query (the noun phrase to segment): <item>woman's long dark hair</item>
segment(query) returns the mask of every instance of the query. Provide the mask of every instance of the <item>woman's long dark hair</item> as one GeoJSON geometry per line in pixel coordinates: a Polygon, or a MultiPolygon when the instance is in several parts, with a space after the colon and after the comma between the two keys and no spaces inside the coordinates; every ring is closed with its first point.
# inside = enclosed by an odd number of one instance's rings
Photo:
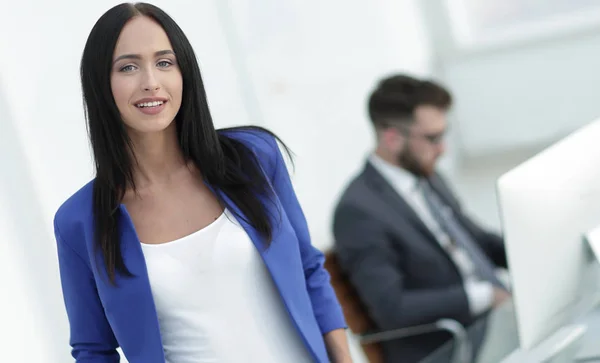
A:
{"type": "MultiPolygon", "coordinates": [[[[183,80],[182,104],[175,120],[179,143],[185,159],[195,164],[208,184],[227,195],[240,210],[243,216],[261,235],[268,245],[272,238],[273,229],[263,199],[271,193],[268,181],[264,175],[253,152],[247,146],[226,134],[240,130],[257,130],[274,135],[265,129],[249,126],[216,131],[210,114],[203,83],[196,57],[187,37],[170,16],[155,6],[143,3],[130,4],[124,3],[109,9],[97,22],[90,33],[83,52],[80,71],[87,126],[95,161],[96,175],[93,190],[93,206],[96,248],[101,251],[110,282],[114,284],[116,272],[127,276],[132,275],[124,263],[121,252],[118,222],[121,201],[127,188],[135,188],[132,167],[134,162],[131,142],[113,97],[110,81],[113,52],[122,29],[128,21],[137,16],[146,16],[157,22],[165,31],[175,52],[183,80]]],[[[222,205],[228,204],[216,193],[222,205]]]]}

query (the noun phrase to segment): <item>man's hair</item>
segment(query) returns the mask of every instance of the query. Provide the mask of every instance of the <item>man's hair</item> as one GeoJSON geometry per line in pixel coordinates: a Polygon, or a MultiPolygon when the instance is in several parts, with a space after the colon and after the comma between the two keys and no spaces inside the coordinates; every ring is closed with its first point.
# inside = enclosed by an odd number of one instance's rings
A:
{"type": "Polygon", "coordinates": [[[399,74],[382,79],[369,97],[368,106],[369,115],[372,122],[376,129],[381,129],[386,128],[398,123],[412,123],[415,109],[419,106],[433,106],[445,110],[450,109],[452,102],[452,97],[449,91],[441,85],[431,80],[420,80],[407,75],[399,74]]]}

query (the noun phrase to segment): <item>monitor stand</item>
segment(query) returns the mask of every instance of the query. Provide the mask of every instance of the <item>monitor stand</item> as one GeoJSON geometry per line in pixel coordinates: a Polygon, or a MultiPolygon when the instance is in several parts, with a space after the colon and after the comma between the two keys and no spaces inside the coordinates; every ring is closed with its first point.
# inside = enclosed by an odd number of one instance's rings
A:
{"type": "Polygon", "coordinates": [[[596,260],[600,263],[600,226],[588,231],[585,235],[585,239],[589,248],[591,251],[596,260]]]}
{"type": "Polygon", "coordinates": [[[585,325],[581,324],[576,325],[570,325],[562,328],[532,349],[528,350],[518,349],[502,361],[501,363],[573,363],[581,346],[583,338],[587,329],[585,325]]]}

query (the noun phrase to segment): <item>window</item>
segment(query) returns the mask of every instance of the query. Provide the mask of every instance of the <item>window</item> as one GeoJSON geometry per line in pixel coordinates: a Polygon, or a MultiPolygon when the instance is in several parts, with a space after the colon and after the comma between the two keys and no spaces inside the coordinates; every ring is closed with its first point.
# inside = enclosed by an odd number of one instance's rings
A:
{"type": "Polygon", "coordinates": [[[467,44],[479,43],[500,38],[528,37],[535,34],[554,33],[567,28],[575,28],[600,23],[600,2],[596,0],[445,0],[451,23],[458,43],[467,44]]]}

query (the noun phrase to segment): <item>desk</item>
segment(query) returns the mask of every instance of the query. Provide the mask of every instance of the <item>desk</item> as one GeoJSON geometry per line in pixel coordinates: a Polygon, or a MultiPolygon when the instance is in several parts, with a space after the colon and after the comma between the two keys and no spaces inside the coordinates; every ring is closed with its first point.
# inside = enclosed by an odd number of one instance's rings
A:
{"type": "Polygon", "coordinates": [[[549,363],[561,363],[584,362],[589,363],[596,362],[600,363],[600,305],[596,303],[593,309],[586,313],[582,314],[580,318],[574,319],[573,324],[563,328],[531,350],[526,352],[518,349],[505,359],[501,363],[516,363],[527,362],[536,363],[540,362],[549,363]],[[581,326],[584,330],[580,337],[577,337],[578,333],[577,328],[581,326]]]}
{"type": "MultiPolygon", "coordinates": [[[[489,314],[487,328],[486,339],[475,363],[538,363],[528,359],[532,355],[519,350],[518,334],[513,305],[509,302],[489,314]]],[[[587,330],[576,347],[576,362],[587,363],[600,362],[600,305],[575,322],[586,325],[587,330]]],[[[453,348],[453,342],[448,342],[419,363],[433,363],[444,362],[444,358],[453,348]]],[[[482,329],[483,323],[477,322],[467,330],[482,329]]]]}
{"type": "Polygon", "coordinates": [[[582,340],[582,346],[576,356],[576,362],[600,362],[600,306],[597,307],[578,321],[586,325],[587,331],[582,340]]]}

